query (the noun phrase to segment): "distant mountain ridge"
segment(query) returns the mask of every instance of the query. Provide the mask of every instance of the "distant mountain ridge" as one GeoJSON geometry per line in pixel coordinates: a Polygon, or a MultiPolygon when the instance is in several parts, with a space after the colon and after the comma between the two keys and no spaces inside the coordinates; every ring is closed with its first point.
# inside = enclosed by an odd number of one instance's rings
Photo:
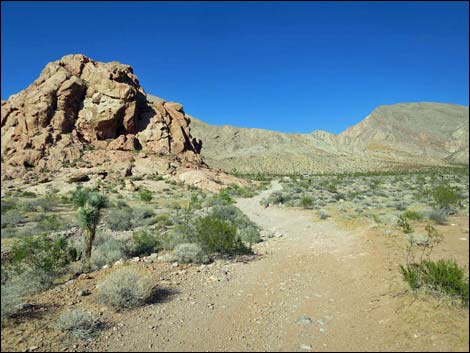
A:
{"type": "Polygon", "coordinates": [[[230,126],[214,126],[192,117],[191,131],[193,135],[203,141],[201,153],[209,165],[229,171],[250,172],[290,173],[321,172],[387,169],[399,166],[428,165],[445,165],[451,163],[468,163],[469,151],[469,108],[461,105],[438,103],[420,102],[379,106],[362,121],[337,135],[325,131],[317,130],[307,134],[284,133],[260,129],[241,128],[230,126]]]}

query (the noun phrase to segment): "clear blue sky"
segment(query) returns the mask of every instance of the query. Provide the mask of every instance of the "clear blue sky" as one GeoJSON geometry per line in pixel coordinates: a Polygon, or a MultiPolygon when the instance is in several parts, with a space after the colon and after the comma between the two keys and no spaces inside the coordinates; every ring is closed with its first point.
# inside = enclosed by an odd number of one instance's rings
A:
{"type": "Polygon", "coordinates": [[[69,53],[82,53],[98,61],[119,61],[132,66],[146,92],[183,103],[186,112],[210,123],[263,128],[289,132],[309,132],[317,128],[337,133],[358,122],[379,105],[403,102],[428,101],[468,105],[469,85],[469,23],[467,2],[248,2],[190,2],[186,3],[144,2],[76,2],[20,2],[2,2],[1,49],[1,93],[2,99],[25,88],[38,77],[44,65],[69,53]]]}

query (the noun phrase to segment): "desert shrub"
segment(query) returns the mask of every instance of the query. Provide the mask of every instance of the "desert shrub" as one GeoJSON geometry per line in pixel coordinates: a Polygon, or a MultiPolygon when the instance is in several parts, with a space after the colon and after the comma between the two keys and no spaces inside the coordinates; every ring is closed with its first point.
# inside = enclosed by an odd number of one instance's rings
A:
{"type": "Polygon", "coordinates": [[[401,215],[405,218],[411,220],[415,220],[419,221],[423,218],[421,214],[415,211],[411,210],[407,210],[401,215]]]}
{"type": "Polygon", "coordinates": [[[435,203],[440,209],[449,209],[451,205],[456,205],[459,200],[457,193],[454,188],[447,184],[441,184],[435,188],[432,192],[432,196],[435,203]]]}
{"type": "Polygon", "coordinates": [[[19,211],[15,210],[7,210],[1,217],[1,227],[3,228],[15,226],[20,223],[24,221],[24,218],[19,211]]]}
{"type": "Polygon", "coordinates": [[[408,224],[407,218],[406,218],[402,215],[401,215],[398,217],[397,224],[402,230],[405,234],[408,234],[413,232],[413,229],[409,223],[408,224]]]}
{"type": "Polygon", "coordinates": [[[290,200],[290,196],[287,194],[280,191],[274,191],[268,198],[268,202],[272,204],[283,204],[290,200]]]}
{"type": "Polygon", "coordinates": [[[172,219],[171,218],[169,214],[163,213],[154,217],[155,224],[156,223],[158,223],[159,227],[167,227],[173,225],[172,219]]]}
{"type": "Polygon", "coordinates": [[[19,208],[24,211],[27,212],[37,212],[41,211],[44,212],[48,212],[53,210],[57,207],[58,203],[57,199],[53,197],[47,197],[45,198],[39,198],[31,200],[22,200],[19,204],[19,208]]]}
{"type": "Polygon", "coordinates": [[[447,210],[443,209],[433,209],[429,214],[429,219],[434,221],[438,224],[439,224],[443,225],[447,223],[448,214],[447,210]]]}
{"type": "Polygon", "coordinates": [[[207,254],[217,253],[224,254],[241,254],[248,253],[249,249],[244,245],[240,238],[236,236],[236,227],[215,216],[211,215],[203,217],[197,219],[195,223],[195,232],[194,236],[196,241],[207,254]]]}
{"type": "Polygon", "coordinates": [[[39,214],[41,215],[37,218],[36,219],[37,223],[35,226],[34,230],[38,233],[40,233],[60,230],[66,228],[67,224],[64,219],[59,216],[55,214],[49,215],[43,214],[39,214]]]}
{"type": "Polygon", "coordinates": [[[468,306],[469,296],[469,282],[465,275],[465,270],[456,263],[455,260],[442,260],[434,261],[426,259],[418,263],[412,263],[405,266],[401,265],[400,270],[404,280],[408,283],[411,289],[416,290],[420,288],[424,288],[436,295],[446,295],[461,300],[462,304],[468,306]]]}
{"type": "Polygon", "coordinates": [[[200,246],[200,245],[193,243],[182,243],[177,245],[176,245],[173,251],[173,254],[178,262],[183,263],[207,263],[209,259],[200,246]]]}
{"type": "Polygon", "coordinates": [[[100,241],[95,247],[90,259],[90,265],[93,270],[99,269],[106,265],[112,264],[114,262],[127,257],[128,250],[124,242],[111,237],[105,237],[101,236],[96,239],[100,241]]]}
{"type": "Polygon", "coordinates": [[[222,220],[237,228],[237,236],[243,241],[247,242],[251,244],[256,243],[261,241],[261,239],[258,226],[253,222],[239,209],[235,206],[231,205],[227,205],[223,206],[215,206],[210,210],[209,214],[222,220]]]}
{"type": "Polygon", "coordinates": [[[98,292],[98,297],[101,302],[117,309],[127,309],[137,307],[142,305],[151,298],[155,287],[149,279],[144,277],[135,270],[128,268],[121,268],[111,273],[101,282],[97,284],[98,292]]]}
{"type": "Polygon", "coordinates": [[[313,206],[313,198],[311,196],[305,195],[307,196],[303,196],[300,201],[301,206],[305,209],[311,209],[313,206]]]}
{"type": "Polygon", "coordinates": [[[101,328],[102,324],[98,318],[91,313],[87,312],[77,309],[68,311],[61,314],[56,323],[56,328],[72,336],[82,339],[89,339],[95,337],[101,328]]]}
{"type": "Polygon", "coordinates": [[[16,209],[18,205],[16,204],[15,200],[11,199],[3,198],[5,199],[1,199],[1,213],[2,215],[7,212],[7,211],[16,209]]]}
{"type": "Polygon", "coordinates": [[[21,192],[19,196],[21,197],[30,198],[36,198],[37,196],[37,194],[31,191],[24,191],[22,192],[21,192]]]}
{"type": "Polygon", "coordinates": [[[6,266],[7,273],[10,278],[26,272],[37,273],[37,278],[42,281],[45,288],[52,284],[53,279],[66,271],[68,264],[74,259],[75,249],[70,246],[64,237],[57,237],[54,239],[50,239],[45,235],[40,236],[28,237],[17,240],[13,245],[10,251],[10,261],[6,266]]]}
{"type": "Polygon", "coordinates": [[[318,211],[319,217],[319,218],[323,220],[328,218],[331,216],[324,210],[322,209],[318,211]]]}
{"type": "Polygon", "coordinates": [[[151,201],[153,197],[153,193],[150,190],[146,189],[143,189],[139,190],[139,196],[142,201],[149,202],[151,201]]]}
{"type": "Polygon", "coordinates": [[[5,320],[17,312],[17,306],[22,302],[22,298],[19,294],[14,286],[7,284],[1,283],[1,319],[2,325],[5,321],[5,320]]]}
{"type": "Polygon", "coordinates": [[[131,240],[131,242],[128,248],[128,252],[129,256],[142,256],[149,255],[157,251],[161,248],[160,242],[155,235],[148,231],[143,230],[141,231],[134,231],[131,240]]]}
{"type": "Polygon", "coordinates": [[[250,248],[253,244],[258,243],[262,241],[259,229],[255,226],[248,226],[241,228],[237,228],[237,230],[236,235],[244,242],[249,244],[250,248]]]}
{"type": "Polygon", "coordinates": [[[246,187],[242,187],[236,184],[230,184],[227,189],[226,189],[229,194],[234,197],[240,197],[247,198],[252,197],[256,195],[256,192],[252,189],[254,188],[246,187]]]}
{"type": "Polygon", "coordinates": [[[326,186],[327,191],[331,193],[336,193],[337,191],[337,185],[335,183],[331,183],[326,186]]]}
{"type": "Polygon", "coordinates": [[[132,209],[127,207],[122,207],[124,208],[111,209],[108,214],[106,218],[106,223],[108,228],[115,231],[123,231],[131,229],[133,226],[133,213],[132,209]]]}
{"type": "Polygon", "coordinates": [[[16,271],[8,266],[2,265],[1,303],[1,317],[2,323],[11,316],[17,313],[19,309],[18,305],[22,303],[27,296],[46,289],[50,287],[56,277],[57,274],[52,272],[47,272],[42,268],[29,265],[24,265],[21,267],[21,271],[16,271]]]}
{"type": "Polygon", "coordinates": [[[226,190],[221,190],[219,193],[211,195],[211,196],[206,198],[206,200],[201,205],[207,207],[216,206],[229,205],[234,203],[234,199],[231,197],[230,193],[226,190]]]}
{"type": "Polygon", "coordinates": [[[406,210],[407,206],[406,203],[402,202],[399,202],[395,204],[395,208],[399,211],[403,211],[406,210]]]}
{"type": "Polygon", "coordinates": [[[133,210],[134,212],[135,219],[140,220],[142,220],[150,218],[155,215],[155,213],[153,209],[148,207],[138,207],[140,208],[136,208],[133,210]]]}

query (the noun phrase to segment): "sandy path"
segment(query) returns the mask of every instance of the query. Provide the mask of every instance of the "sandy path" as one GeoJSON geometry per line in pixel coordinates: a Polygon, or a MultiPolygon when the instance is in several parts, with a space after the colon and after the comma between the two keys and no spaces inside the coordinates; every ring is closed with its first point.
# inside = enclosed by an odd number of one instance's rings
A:
{"type": "Polygon", "coordinates": [[[259,199],[281,186],[274,181],[272,189],[254,198],[238,200],[237,206],[260,226],[275,229],[285,235],[260,244],[256,249],[262,256],[246,264],[222,262],[200,269],[193,268],[184,281],[177,285],[178,293],[170,300],[134,312],[124,318],[120,332],[102,340],[98,348],[113,351],[247,351],[353,351],[428,350],[465,349],[461,339],[448,332],[448,328],[423,333],[424,328],[409,320],[410,315],[404,313],[403,300],[395,296],[403,287],[397,275],[397,264],[384,256],[384,249],[370,241],[364,233],[343,231],[329,221],[314,222],[311,211],[272,207],[265,208],[259,205],[259,199]]]}

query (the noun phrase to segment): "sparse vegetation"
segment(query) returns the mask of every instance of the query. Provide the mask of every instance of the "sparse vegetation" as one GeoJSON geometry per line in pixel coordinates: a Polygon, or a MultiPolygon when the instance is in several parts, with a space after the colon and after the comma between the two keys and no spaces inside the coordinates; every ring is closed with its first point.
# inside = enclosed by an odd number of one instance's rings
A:
{"type": "Polygon", "coordinates": [[[405,265],[400,265],[400,271],[404,280],[409,284],[410,288],[414,291],[422,289],[436,296],[447,296],[453,299],[459,300],[463,305],[468,306],[469,294],[469,281],[464,269],[457,264],[455,260],[451,259],[448,260],[442,259],[435,261],[430,259],[431,254],[435,246],[442,242],[443,236],[433,226],[428,224],[426,227],[427,235],[426,239],[413,236],[409,237],[409,241],[406,251],[406,261],[405,265]],[[420,252],[418,261],[415,259],[420,252]]]}

